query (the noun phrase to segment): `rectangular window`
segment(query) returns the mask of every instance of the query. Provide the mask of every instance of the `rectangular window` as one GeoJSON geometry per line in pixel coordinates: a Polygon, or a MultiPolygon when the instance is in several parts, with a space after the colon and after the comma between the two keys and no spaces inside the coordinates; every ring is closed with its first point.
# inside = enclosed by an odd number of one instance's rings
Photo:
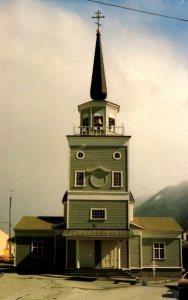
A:
{"type": "Polygon", "coordinates": [[[154,243],[153,246],[153,258],[156,259],[165,259],[165,244],[163,243],[154,243]]]}
{"type": "Polygon", "coordinates": [[[93,208],[92,210],[91,208],[90,215],[90,219],[95,220],[105,220],[106,218],[106,209],[97,209],[93,208]]]}
{"type": "Polygon", "coordinates": [[[75,171],[75,186],[84,186],[85,184],[85,172],[83,171],[75,171]]]}
{"type": "Polygon", "coordinates": [[[42,258],[43,256],[43,241],[33,241],[31,244],[31,257],[34,258],[42,258]]]}
{"type": "Polygon", "coordinates": [[[113,171],[112,174],[112,186],[115,187],[122,187],[122,172],[120,171],[113,171]]]}

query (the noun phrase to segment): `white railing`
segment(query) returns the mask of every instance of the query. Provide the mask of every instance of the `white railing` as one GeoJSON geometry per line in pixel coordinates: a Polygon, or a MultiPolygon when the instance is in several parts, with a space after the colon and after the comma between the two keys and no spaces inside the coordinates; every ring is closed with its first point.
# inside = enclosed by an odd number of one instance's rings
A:
{"type": "Polygon", "coordinates": [[[93,126],[95,127],[85,126],[74,126],[74,135],[92,135],[96,136],[115,135],[124,135],[124,125],[120,126],[102,127],[93,126]]]}

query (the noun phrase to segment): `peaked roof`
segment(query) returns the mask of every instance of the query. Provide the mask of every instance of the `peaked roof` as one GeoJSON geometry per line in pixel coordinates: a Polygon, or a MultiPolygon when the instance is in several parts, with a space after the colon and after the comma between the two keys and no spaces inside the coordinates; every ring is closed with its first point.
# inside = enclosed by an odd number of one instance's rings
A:
{"type": "Polygon", "coordinates": [[[91,99],[96,100],[105,100],[107,96],[107,91],[105,75],[103,59],[102,50],[101,40],[100,36],[100,32],[98,29],[97,34],[96,43],[94,61],[93,66],[93,70],[91,84],[90,93],[91,99]]]}
{"type": "Polygon", "coordinates": [[[139,227],[143,228],[143,230],[148,231],[159,231],[178,232],[182,232],[183,230],[179,224],[178,224],[174,218],[168,217],[134,217],[132,224],[133,226],[136,225],[139,227]]]}
{"type": "Polygon", "coordinates": [[[17,224],[14,229],[17,230],[53,230],[53,227],[59,224],[63,224],[61,223],[65,220],[64,219],[63,217],[51,216],[23,216],[19,222],[17,224]]]}

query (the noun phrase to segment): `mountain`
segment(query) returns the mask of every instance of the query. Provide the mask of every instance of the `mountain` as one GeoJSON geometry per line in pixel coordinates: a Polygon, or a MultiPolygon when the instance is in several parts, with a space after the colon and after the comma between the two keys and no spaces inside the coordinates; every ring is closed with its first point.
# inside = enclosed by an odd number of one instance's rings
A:
{"type": "Polygon", "coordinates": [[[188,230],[188,180],[175,186],[170,186],[163,189],[135,208],[134,213],[135,216],[148,216],[152,217],[156,216],[163,217],[174,217],[176,220],[184,230],[188,230]]]}

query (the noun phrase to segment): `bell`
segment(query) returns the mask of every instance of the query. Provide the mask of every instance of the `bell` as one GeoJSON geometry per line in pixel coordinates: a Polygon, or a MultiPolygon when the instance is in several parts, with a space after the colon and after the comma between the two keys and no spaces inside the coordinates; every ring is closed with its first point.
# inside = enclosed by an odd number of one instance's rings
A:
{"type": "Polygon", "coordinates": [[[101,118],[98,118],[96,121],[97,126],[98,125],[102,125],[102,121],[101,118]]]}

